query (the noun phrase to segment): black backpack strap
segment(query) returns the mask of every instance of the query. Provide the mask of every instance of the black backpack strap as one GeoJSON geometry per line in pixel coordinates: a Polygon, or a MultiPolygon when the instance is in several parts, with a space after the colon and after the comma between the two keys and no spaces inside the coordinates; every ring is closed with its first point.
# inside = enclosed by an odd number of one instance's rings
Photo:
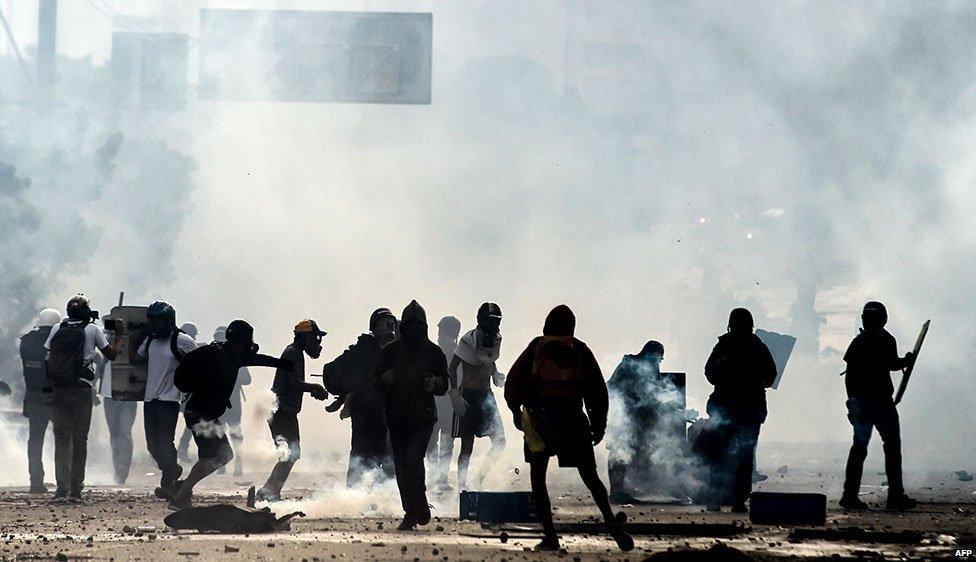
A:
{"type": "Polygon", "coordinates": [[[170,349],[172,354],[178,361],[182,361],[185,357],[186,354],[179,349],[178,344],[178,338],[181,333],[183,333],[182,330],[174,329],[171,337],[170,344],[170,349]]]}

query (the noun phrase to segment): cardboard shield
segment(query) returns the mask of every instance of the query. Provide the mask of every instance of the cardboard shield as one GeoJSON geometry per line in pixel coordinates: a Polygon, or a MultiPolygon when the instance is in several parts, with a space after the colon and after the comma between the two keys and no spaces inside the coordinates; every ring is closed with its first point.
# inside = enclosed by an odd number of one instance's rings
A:
{"type": "Polygon", "coordinates": [[[148,374],[146,363],[132,364],[129,360],[129,348],[141,345],[148,332],[147,306],[117,306],[112,308],[109,315],[105,317],[106,326],[111,326],[117,318],[125,321],[126,331],[126,336],[117,358],[111,362],[112,368],[111,387],[112,399],[122,401],[144,401],[148,374]]]}
{"type": "Polygon", "coordinates": [[[771,388],[777,389],[783,375],[786,366],[796,342],[796,338],[794,336],[772,332],[756,328],[755,333],[766,345],[769,349],[775,363],[777,371],[777,376],[771,388]]]}

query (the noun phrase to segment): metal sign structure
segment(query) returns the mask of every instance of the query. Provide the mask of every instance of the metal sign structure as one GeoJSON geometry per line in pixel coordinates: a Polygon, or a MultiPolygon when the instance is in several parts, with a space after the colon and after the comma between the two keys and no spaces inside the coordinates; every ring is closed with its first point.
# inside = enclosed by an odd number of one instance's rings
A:
{"type": "Polygon", "coordinates": [[[202,9],[200,13],[200,65],[199,98],[207,100],[266,100],[296,102],[383,103],[394,104],[429,104],[431,99],[432,13],[354,12],[202,9]]]}
{"type": "Polygon", "coordinates": [[[112,57],[111,62],[112,84],[112,99],[119,106],[155,110],[178,110],[186,108],[188,85],[188,35],[175,33],[114,32],[112,38],[112,57]]]}

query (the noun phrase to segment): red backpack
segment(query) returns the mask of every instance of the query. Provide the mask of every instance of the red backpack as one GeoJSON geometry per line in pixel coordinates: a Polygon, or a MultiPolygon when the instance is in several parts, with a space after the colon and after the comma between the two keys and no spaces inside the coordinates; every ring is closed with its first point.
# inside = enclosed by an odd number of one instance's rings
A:
{"type": "Polygon", "coordinates": [[[533,358],[531,385],[536,395],[544,399],[562,399],[580,396],[583,376],[583,369],[578,342],[572,336],[542,336],[538,343],[533,358]]]}

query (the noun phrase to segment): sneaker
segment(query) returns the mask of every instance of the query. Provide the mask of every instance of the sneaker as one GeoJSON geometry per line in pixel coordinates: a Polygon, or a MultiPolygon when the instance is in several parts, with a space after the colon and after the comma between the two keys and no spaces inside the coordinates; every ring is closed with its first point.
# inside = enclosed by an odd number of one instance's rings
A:
{"type": "Polygon", "coordinates": [[[627,552],[631,551],[634,547],[634,543],[633,539],[626,531],[623,526],[615,523],[607,525],[608,532],[622,551],[627,552]]]}
{"type": "Polygon", "coordinates": [[[67,497],[68,502],[74,504],[82,504],[86,503],[81,494],[81,492],[70,492],[67,497]]]}
{"type": "Polygon", "coordinates": [[[417,524],[421,526],[426,525],[430,522],[431,518],[431,514],[430,505],[425,504],[416,512],[416,518],[417,524]]]}
{"type": "Polygon", "coordinates": [[[263,487],[256,492],[255,497],[256,501],[278,502],[281,501],[281,495],[276,493],[263,487]]]}
{"type": "Polygon", "coordinates": [[[609,502],[616,504],[634,504],[639,503],[639,500],[631,495],[625,492],[615,492],[609,495],[609,502]]]}
{"type": "Polygon", "coordinates": [[[49,491],[48,487],[42,483],[34,483],[30,485],[29,492],[31,494],[41,494],[48,493],[49,491]]]}
{"type": "Polygon", "coordinates": [[[886,507],[890,511],[901,511],[913,509],[917,506],[918,502],[914,499],[904,494],[896,496],[889,496],[886,507]]]}
{"type": "Polygon", "coordinates": [[[181,511],[187,509],[193,508],[191,497],[188,497],[184,500],[180,501],[174,500],[170,501],[167,507],[171,510],[176,511],[181,511]]]}
{"type": "Polygon", "coordinates": [[[717,503],[710,503],[706,505],[706,511],[711,512],[720,512],[721,510],[721,506],[717,503]]]}
{"type": "Polygon", "coordinates": [[[50,502],[51,503],[60,504],[64,504],[68,503],[68,490],[57,490],[54,495],[50,502]]]}
{"type": "Polygon", "coordinates": [[[840,507],[848,511],[868,511],[869,507],[867,504],[856,497],[850,497],[844,496],[839,503],[840,507]]]}
{"type": "Polygon", "coordinates": [[[413,515],[411,514],[405,514],[402,520],[397,529],[401,531],[411,531],[416,529],[417,523],[413,515]]]}
{"type": "Polygon", "coordinates": [[[537,552],[548,552],[559,551],[561,547],[559,540],[558,535],[550,535],[548,534],[532,549],[537,552]]]}

